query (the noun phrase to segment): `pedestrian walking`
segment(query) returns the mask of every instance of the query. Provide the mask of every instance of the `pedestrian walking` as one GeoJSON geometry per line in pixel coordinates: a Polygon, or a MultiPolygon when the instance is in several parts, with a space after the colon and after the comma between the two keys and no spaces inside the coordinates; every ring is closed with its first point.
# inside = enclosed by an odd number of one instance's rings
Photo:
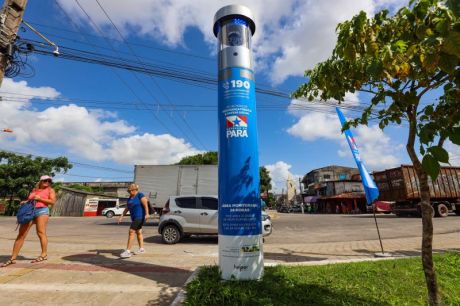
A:
{"type": "MultiPolygon", "coordinates": [[[[33,220],[27,223],[20,225],[18,234],[13,247],[13,251],[10,259],[4,263],[3,263],[1,267],[5,267],[16,263],[16,259],[24,243],[24,241],[29,231],[34,223],[36,226],[36,233],[39,238],[41,247],[41,254],[30,263],[38,263],[47,260],[47,250],[48,240],[46,230],[49,217],[49,210],[48,206],[53,206],[56,200],[56,195],[54,190],[51,186],[52,182],[52,178],[48,175],[40,176],[40,180],[32,191],[28,197],[28,201],[35,201],[35,207],[33,215],[33,220]]],[[[27,202],[27,201],[22,201],[21,205],[27,202]]]]}
{"type": "Polygon", "coordinates": [[[125,250],[119,255],[123,258],[128,258],[134,255],[145,253],[143,237],[142,232],[142,228],[145,222],[145,220],[149,218],[148,200],[143,193],[139,192],[139,186],[135,184],[131,184],[128,188],[129,197],[127,202],[127,206],[119,218],[117,223],[120,223],[125,215],[128,211],[130,212],[131,222],[126,250],[125,250]],[[137,251],[131,253],[131,249],[136,234],[139,247],[137,251]]]}

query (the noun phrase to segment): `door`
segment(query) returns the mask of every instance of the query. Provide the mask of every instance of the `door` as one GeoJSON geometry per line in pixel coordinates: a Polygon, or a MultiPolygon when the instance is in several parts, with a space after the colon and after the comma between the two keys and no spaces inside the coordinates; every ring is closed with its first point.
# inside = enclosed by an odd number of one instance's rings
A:
{"type": "Polygon", "coordinates": [[[217,198],[213,197],[201,197],[201,207],[199,210],[200,232],[206,234],[218,234],[218,202],[217,198]]]}
{"type": "Polygon", "coordinates": [[[175,206],[170,208],[170,214],[174,215],[176,220],[180,223],[183,228],[185,232],[192,233],[200,233],[199,218],[199,210],[197,206],[197,197],[176,197],[175,200],[175,206]]]}
{"type": "Polygon", "coordinates": [[[179,173],[178,186],[178,195],[193,195],[197,194],[197,180],[198,168],[195,166],[181,166],[180,169],[179,173]]]}

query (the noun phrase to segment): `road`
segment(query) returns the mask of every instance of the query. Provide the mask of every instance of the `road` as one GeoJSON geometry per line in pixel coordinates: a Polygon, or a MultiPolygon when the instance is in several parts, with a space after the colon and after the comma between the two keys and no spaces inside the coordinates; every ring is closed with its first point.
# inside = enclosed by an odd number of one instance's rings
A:
{"type": "MultiPolygon", "coordinates": [[[[288,244],[309,243],[362,241],[378,239],[375,223],[373,216],[369,214],[361,215],[325,215],[295,214],[277,213],[273,221],[275,229],[271,237],[267,239],[267,244],[288,244]]],[[[420,237],[422,232],[422,225],[421,218],[412,217],[400,218],[392,214],[386,215],[382,214],[376,216],[382,238],[387,239],[416,237],[420,237]]],[[[453,214],[446,218],[433,218],[435,234],[440,234],[460,232],[460,217],[453,214]]]]}
{"type": "MultiPolygon", "coordinates": [[[[84,218],[72,217],[52,217],[48,226],[49,245],[49,260],[43,263],[30,265],[30,260],[39,255],[39,244],[33,228],[29,234],[17,264],[0,270],[0,305],[112,305],[168,305],[186,280],[197,266],[218,263],[217,237],[192,237],[174,245],[163,245],[155,222],[150,220],[144,231],[147,253],[123,260],[118,257],[125,246],[129,222],[117,224],[116,220],[103,217],[84,218]]],[[[273,218],[274,230],[272,235],[266,238],[264,246],[264,263],[273,264],[321,263],[325,260],[371,258],[380,248],[372,215],[307,215],[274,213],[273,218]]],[[[391,215],[379,215],[378,219],[385,249],[396,255],[418,255],[421,241],[421,220],[416,218],[397,218],[391,215]]],[[[460,217],[452,216],[444,219],[434,219],[435,228],[434,247],[437,251],[460,250],[460,217]]],[[[14,217],[0,217],[0,261],[8,260],[16,233],[14,217]]]]}

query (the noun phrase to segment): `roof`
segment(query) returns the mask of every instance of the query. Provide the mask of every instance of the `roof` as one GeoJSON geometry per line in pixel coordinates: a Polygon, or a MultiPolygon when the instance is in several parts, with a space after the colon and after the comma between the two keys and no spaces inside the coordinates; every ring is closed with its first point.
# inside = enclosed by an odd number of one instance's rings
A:
{"type": "Polygon", "coordinates": [[[66,187],[61,187],[59,191],[60,192],[66,192],[71,193],[84,195],[89,196],[97,196],[101,198],[114,199],[112,198],[126,199],[126,197],[121,197],[111,196],[99,193],[89,192],[81,190],[74,189],[66,187]]]}

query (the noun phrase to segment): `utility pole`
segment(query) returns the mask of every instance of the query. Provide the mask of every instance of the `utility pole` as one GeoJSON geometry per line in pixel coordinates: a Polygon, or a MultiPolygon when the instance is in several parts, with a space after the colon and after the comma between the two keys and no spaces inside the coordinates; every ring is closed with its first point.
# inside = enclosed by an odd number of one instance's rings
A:
{"type": "Polygon", "coordinates": [[[0,12],[0,87],[3,80],[5,72],[10,63],[11,57],[13,56],[14,48],[13,48],[17,33],[22,21],[26,5],[28,0],[5,0],[4,4],[0,12]]]}

